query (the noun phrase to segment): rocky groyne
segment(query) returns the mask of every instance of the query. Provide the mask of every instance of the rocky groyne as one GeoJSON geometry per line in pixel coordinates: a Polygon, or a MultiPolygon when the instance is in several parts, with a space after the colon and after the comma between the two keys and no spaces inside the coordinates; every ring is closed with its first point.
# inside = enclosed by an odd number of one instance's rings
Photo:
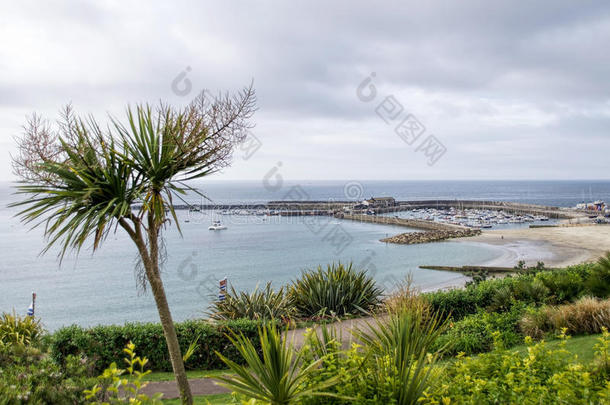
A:
{"type": "Polygon", "coordinates": [[[400,234],[387,238],[381,239],[382,242],[402,244],[417,244],[433,242],[456,238],[469,237],[481,234],[481,231],[477,229],[461,229],[457,230],[436,230],[421,232],[413,232],[400,234]]]}

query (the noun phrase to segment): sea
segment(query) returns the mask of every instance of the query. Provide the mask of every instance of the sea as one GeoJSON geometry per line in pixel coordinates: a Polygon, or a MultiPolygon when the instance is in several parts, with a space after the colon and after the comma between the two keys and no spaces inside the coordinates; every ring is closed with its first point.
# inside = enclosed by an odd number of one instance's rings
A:
{"type": "MultiPolygon", "coordinates": [[[[226,278],[229,284],[239,290],[262,288],[270,281],[275,289],[287,285],[304,271],[335,262],[350,263],[369,272],[386,291],[390,291],[409,277],[417,287],[427,290],[463,284],[466,278],[455,273],[419,269],[420,265],[471,265],[491,262],[503,253],[500,248],[478,243],[448,241],[421,245],[396,245],[379,242],[382,238],[407,231],[402,227],[337,220],[332,218],[225,215],[213,211],[195,212],[180,210],[178,214],[181,233],[173,222],[163,232],[166,256],[163,268],[163,279],[173,316],[176,321],[207,317],[210,303],[218,298],[220,280],[226,278]],[[222,231],[208,231],[208,225],[218,218],[228,227],[222,231]]],[[[25,314],[31,302],[32,291],[36,293],[36,312],[49,332],[73,324],[84,326],[156,321],[158,316],[151,293],[138,286],[136,271],[137,256],[135,246],[120,228],[106,239],[100,249],[92,253],[91,243],[59,260],[57,248],[41,255],[45,244],[43,229],[20,223],[16,209],[6,206],[18,198],[11,183],[0,183],[0,235],[2,258],[0,262],[0,310],[25,314]]],[[[372,197],[391,196],[399,200],[470,199],[507,201],[571,207],[582,201],[603,200],[610,201],[610,181],[337,181],[284,181],[271,184],[265,181],[206,181],[194,184],[207,199],[191,193],[183,197],[187,203],[252,204],[284,199],[333,200],[355,200],[372,197]]]]}

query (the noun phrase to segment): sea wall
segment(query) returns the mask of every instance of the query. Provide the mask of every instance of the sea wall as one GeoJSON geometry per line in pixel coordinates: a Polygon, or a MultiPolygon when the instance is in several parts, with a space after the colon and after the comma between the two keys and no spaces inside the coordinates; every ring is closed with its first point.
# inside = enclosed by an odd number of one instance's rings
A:
{"type": "MultiPolygon", "coordinates": [[[[585,217],[589,214],[585,211],[561,207],[557,207],[502,201],[462,200],[411,200],[407,201],[398,201],[392,206],[371,206],[377,214],[404,211],[420,208],[455,208],[459,210],[466,209],[483,209],[500,210],[516,214],[544,215],[551,218],[565,218],[569,219],[585,217]]],[[[339,212],[343,212],[344,208],[353,206],[355,201],[308,201],[285,200],[281,201],[271,201],[265,204],[196,204],[192,206],[202,210],[267,209],[275,211],[274,215],[333,215],[339,212]]],[[[175,205],[175,209],[188,209],[192,207],[187,205],[175,205]]],[[[359,214],[365,212],[356,210],[352,214],[359,214]]]]}
{"type": "Polygon", "coordinates": [[[432,231],[451,231],[468,230],[468,228],[462,226],[423,220],[388,217],[381,216],[363,215],[339,214],[338,217],[340,218],[362,222],[385,224],[401,226],[417,229],[432,231]]]}

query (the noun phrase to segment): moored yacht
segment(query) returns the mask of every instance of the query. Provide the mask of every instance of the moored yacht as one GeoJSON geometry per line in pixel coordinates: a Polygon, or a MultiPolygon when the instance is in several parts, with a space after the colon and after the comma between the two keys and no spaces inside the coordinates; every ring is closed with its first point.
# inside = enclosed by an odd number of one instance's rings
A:
{"type": "Polygon", "coordinates": [[[208,229],[211,230],[223,230],[227,229],[227,226],[224,225],[220,222],[222,221],[214,221],[209,227],[208,229]]]}

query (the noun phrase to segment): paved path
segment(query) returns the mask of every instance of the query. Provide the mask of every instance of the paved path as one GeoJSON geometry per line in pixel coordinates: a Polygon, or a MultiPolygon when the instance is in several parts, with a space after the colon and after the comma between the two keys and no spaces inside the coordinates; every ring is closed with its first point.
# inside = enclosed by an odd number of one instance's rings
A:
{"type": "MultiPolygon", "coordinates": [[[[367,325],[376,322],[371,318],[367,317],[344,320],[326,326],[330,327],[338,328],[338,333],[343,343],[344,348],[349,347],[350,343],[354,340],[352,331],[356,329],[366,329],[367,325]]],[[[225,393],[229,393],[229,390],[216,384],[215,380],[208,378],[200,378],[198,379],[189,379],[191,390],[193,395],[207,395],[225,393]]],[[[148,395],[156,393],[163,393],[163,399],[171,399],[180,397],[175,380],[168,381],[149,382],[142,392],[148,395]]],[[[304,334],[307,328],[301,328],[288,331],[288,337],[296,348],[300,348],[304,343],[304,334]]],[[[319,334],[321,326],[317,325],[313,326],[319,334]]]]}
{"type": "MultiPolygon", "coordinates": [[[[364,317],[362,318],[358,318],[343,320],[327,325],[328,328],[336,328],[338,336],[342,342],[344,347],[349,347],[350,343],[355,340],[353,332],[356,330],[364,330],[368,329],[368,325],[375,326],[375,320],[371,317],[364,317]]],[[[287,333],[290,340],[296,348],[300,348],[304,343],[304,335],[306,328],[289,330],[287,333]]],[[[316,325],[311,327],[313,327],[319,335],[323,326],[316,325]]],[[[380,318],[385,320],[385,315],[380,318]]]]}

